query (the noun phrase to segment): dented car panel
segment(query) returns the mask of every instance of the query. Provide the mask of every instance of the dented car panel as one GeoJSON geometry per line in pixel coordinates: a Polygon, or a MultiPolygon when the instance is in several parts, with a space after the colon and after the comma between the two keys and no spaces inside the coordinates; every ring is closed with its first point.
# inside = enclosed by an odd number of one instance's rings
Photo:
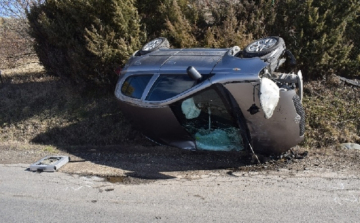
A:
{"type": "MultiPolygon", "coordinates": [[[[251,137],[252,146],[258,151],[264,153],[271,151],[275,153],[280,153],[287,150],[301,142],[304,138],[304,133],[300,132],[300,123],[298,120],[298,115],[292,99],[297,96],[295,90],[290,90],[280,89],[280,98],[279,103],[274,112],[273,116],[269,119],[263,118],[265,115],[261,109],[256,115],[252,115],[248,112],[243,112],[251,137]]],[[[251,95],[256,84],[252,83],[225,84],[225,86],[234,96],[242,111],[246,111],[254,103],[252,97],[244,97],[241,95],[251,95]]],[[[259,104],[259,98],[255,97],[255,104],[259,104]]]]}
{"type": "MultiPolygon", "coordinates": [[[[280,57],[279,49],[284,51],[285,45],[282,39],[270,37],[278,42],[281,47],[276,48],[276,52],[271,51],[266,55],[245,57],[242,53],[252,55],[253,48],[246,49],[242,52],[239,47],[224,49],[167,49],[168,45],[158,45],[152,52],[147,48],[134,53],[122,70],[115,90],[115,94],[120,104],[124,115],[132,120],[135,125],[148,138],[159,143],[170,145],[185,149],[197,149],[223,151],[237,151],[251,147],[257,152],[266,153],[281,153],[296,145],[303,140],[305,117],[301,103],[302,93],[302,74],[275,73],[275,70],[286,60],[280,57]]],[[[165,42],[164,37],[157,42],[165,42]]]]}

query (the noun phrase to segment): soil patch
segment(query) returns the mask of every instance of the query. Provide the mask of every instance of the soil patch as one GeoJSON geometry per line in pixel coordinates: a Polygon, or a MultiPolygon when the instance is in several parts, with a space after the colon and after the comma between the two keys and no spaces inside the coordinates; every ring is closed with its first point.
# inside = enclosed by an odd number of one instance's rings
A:
{"type": "Polygon", "coordinates": [[[73,174],[99,176],[112,183],[130,184],[147,183],[157,180],[163,180],[175,178],[181,178],[189,180],[200,178],[205,175],[222,175],[232,177],[256,173],[265,174],[281,174],[289,177],[307,173],[311,175],[321,175],[334,172],[358,176],[360,151],[356,150],[348,150],[337,148],[314,149],[308,152],[303,148],[297,147],[280,156],[274,157],[259,156],[261,164],[257,163],[252,154],[245,152],[224,152],[188,151],[166,146],[155,146],[127,144],[102,147],[72,147],[65,151],[39,145],[7,144],[1,143],[0,148],[0,164],[14,164],[19,163],[30,164],[48,155],[69,155],[72,160],[58,171],[73,174]]]}

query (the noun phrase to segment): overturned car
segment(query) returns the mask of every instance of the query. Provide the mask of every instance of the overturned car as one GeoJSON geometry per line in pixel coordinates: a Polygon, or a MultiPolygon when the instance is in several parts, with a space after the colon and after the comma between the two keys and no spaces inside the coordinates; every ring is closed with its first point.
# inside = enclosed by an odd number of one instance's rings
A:
{"type": "Polygon", "coordinates": [[[296,145],[303,140],[305,128],[305,114],[302,106],[303,82],[301,72],[279,72],[284,67],[290,67],[295,64],[295,57],[287,50],[283,39],[279,37],[268,37],[252,42],[243,51],[237,46],[224,49],[195,48],[189,49],[170,49],[168,40],[161,37],[148,43],[141,49],[133,54],[121,72],[115,91],[115,95],[121,104],[121,108],[125,116],[131,119],[137,128],[148,138],[153,141],[185,149],[192,149],[223,151],[237,151],[245,149],[252,149],[258,152],[268,154],[276,154],[281,153],[296,145]]]}

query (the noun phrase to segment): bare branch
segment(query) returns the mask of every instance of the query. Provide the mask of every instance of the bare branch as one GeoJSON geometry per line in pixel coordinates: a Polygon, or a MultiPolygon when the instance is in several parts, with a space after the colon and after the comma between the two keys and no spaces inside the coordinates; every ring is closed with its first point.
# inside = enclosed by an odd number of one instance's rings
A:
{"type": "Polygon", "coordinates": [[[0,3],[0,17],[13,18],[22,19],[26,19],[26,10],[30,10],[28,9],[33,5],[37,5],[41,4],[46,0],[2,0],[0,3]]]}
{"type": "Polygon", "coordinates": [[[0,60],[2,68],[7,67],[17,66],[19,59],[19,55],[26,55],[24,54],[32,55],[34,54],[33,43],[33,39],[28,35],[29,25],[28,21],[26,17],[26,12],[30,10],[31,6],[41,4],[46,0],[1,0],[0,3],[0,60]]]}

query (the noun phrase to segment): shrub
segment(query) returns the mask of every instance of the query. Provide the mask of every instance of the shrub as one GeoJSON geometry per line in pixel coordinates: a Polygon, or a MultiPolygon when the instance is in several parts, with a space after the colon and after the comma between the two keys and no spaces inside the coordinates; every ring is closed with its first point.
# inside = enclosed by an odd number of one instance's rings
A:
{"type": "Polygon", "coordinates": [[[226,0],[222,0],[215,4],[209,4],[207,11],[208,15],[204,41],[204,46],[215,47],[228,47],[238,45],[244,47],[252,41],[252,40],[261,38],[270,35],[269,30],[269,26],[272,26],[275,19],[274,9],[271,0],[247,1],[232,2],[226,0]]]}
{"type": "Polygon", "coordinates": [[[115,68],[123,64],[128,57],[141,46],[140,41],[144,38],[140,28],[139,17],[133,0],[109,0],[105,1],[97,0],[65,0],[61,1],[49,0],[43,4],[33,6],[27,14],[31,28],[31,34],[35,39],[36,44],[35,49],[41,62],[47,70],[49,74],[68,78],[83,86],[107,86],[115,84],[116,76],[114,72],[115,68]]]}
{"type": "Polygon", "coordinates": [[[297,58],[298,66],[308,78],[315,79],[333,73],[342,75],[350,73],[359,76],[359,66],[360,58],[358,50],[360,46],[356,39],[359,26],[359,15],[360,5],[357,0],[342,1],[324,0],[315,1],[311,0],[248,0],[236,1],[222,0],[212,1],[186,0],[118,0],[103,1],[99,0],[67,0],[61,1],[49,0],[42,4],[33,6],[28,14],[28,18],[32,29],[31,33],[36,42],[36,50],[42,63],[49,73],[59,76],[68,77],[77,82],[92,86],[114,85],[116,76],[113,71],[116,67],[123,64],[133,52],[137,50],[147,41],[159,36],[166,36],[173,47],[227,47],[238,45],[243,48],[251,41],[265,36],[274,35],[283,37],[288,47],[297,58]]]}
{"type": "Polygon", "coordinates": [[[215,2],[193,4],[192,9],[196,19],[190,17],[188,11],[175,5],[171,6],[167,9],[174,16],[169,16],[166,21],[166,30],[162,32],[179,47],[185,47],[195,45],[209,47],[229,47],[235,45],[245,47],[251,40],[271,35],[280,36],[284,38],[288,48],[294,53],[298,62],[298,68],[302,70],[308,79],[317,79],[334,73],[345,76],[350,74],[359,75],[359,45],[357,39],[360,4],[356,0],[344,1],[322,0],[318,1],[310,0],[301,1],[295,0],[250,0],[236,1],[220,0],[215,2]]]}
{"type": "Polygon", "coordinates": [[[358,39],[357,38],[360,34],[360,8],[359,8],[357,13],[358,17],[350,21],[348,26],[347,27],[346,33],[347,39],[349,39],[354,46],[351,51],[349,56],[351,61],[349,66],[347,70],[348,70],[348,73],[352,76],[356,76],[360,77],[360,42],[356,40],[358,39]]]}
{"type": "Polygon", "coordinates": [[[169,40],[174,46],[182,48],[198,46],[198,42],[196,38],[196,18],[197,10],[193,8],[190,5],[184,4],[188,1],[169,0],[171,1],[165,1],[160,7],[160,12],[165,18],[165,25],[166,29],[162,30],[162,35],[168,38],[169,40]]]}
{"type": "Polygon", "coordinates": [[[137,0],[137,6],[142,19],[142,23],[147,34],[149,40],[159,36],[163,36],[167,38],[173,47],[188,47],[201,46],[200,42],[203,37],[201,31],[198,26],[198,23],[204,21],[201,11],[194,0],[191,1],[187,0],[137,0]]]}
{"type": "Polygon", "coordinates": [[[148,36],[147,35],[148,40],[161,36],[161,31],[165,29],[166,29],[164,16],[159,12],[161,4],[162,5],[164,1],[165,0],[137,0],[135,4],[138,10],[139,15],[141,20],[141,24],[142,28],[148,36]]]}
{"type": "Polygon", "coordinates": [[[23,65],[27,64],[31,61],[33,61],[34,56],[36,56],[32,46],[33,42],[27,34],[26,29],[27,24],[26,20],[17,18],[0,18],[0,69],[13,68],[21,64],[23,65]]]}
{"type": "Polygon", "coordinates": [[[215,47],[228,47],[232,45],[239,45],[243,47],[253,39],[257,39],[262,37],[271,35],[280,36],[284,38],[288,48],[293,52],[297,59],[299,69],[303,70],[307,78],[314,79],[336,73],[346,76],[350,73],[357,75],[359,74],[359,50],[360,46],[356,38],[359,27],[359,14],[360,4],[356,0],[346,1],[320,0],[321,1],[307,0],[303,1],[293,0],[246,0],[234,2],[226,0],[221,0],[201,8],[206,11],[202,11],[203,14],[210,13],[207,19],[207,26],[202,32],[206,34],[202,42],[204,46],[215,47]]]}
{"type": "Polygon", "coordinates": [[[334,73],[343,74],[350,62],[349,54],[353,46],[352,42],[345,34],[346,30],[352,23],[357,16],[356,14],[360,6],[358,2],[353,0],[347,1],[319,0],[321,1],[307,0],[303,1],[293,0],[278,0],[275,5],[276,9],[276,20],[272,29],[272,33],[277,33],[283,36],[288,46],[297,57],[299,67],[309,76],[313,79],[334,73]]]}

